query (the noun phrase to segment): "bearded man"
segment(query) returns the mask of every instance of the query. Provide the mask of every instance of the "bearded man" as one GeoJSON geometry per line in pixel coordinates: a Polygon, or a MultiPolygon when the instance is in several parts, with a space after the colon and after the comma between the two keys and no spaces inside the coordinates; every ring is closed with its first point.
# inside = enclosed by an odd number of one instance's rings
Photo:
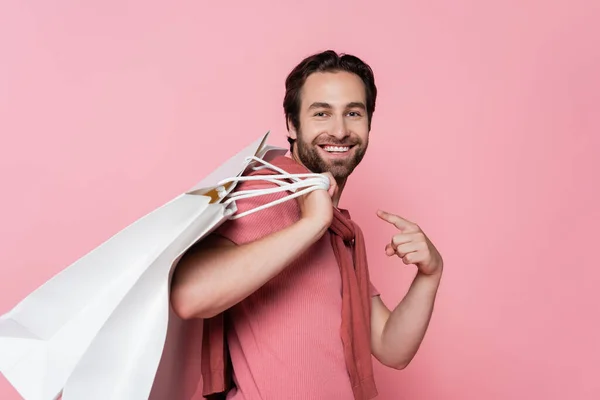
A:
{"type": "MultiPolygon", "coordinates": [[[[427,330],[443,270],[443,260],[436,248],[416,224],[391,213],[377,211],[378,216],[398,229],[385,248],[385,253],[417,267],[415,279],[401,302],[391,309],[384,304],[369,277],[363,234],[347,211],[338,207],[345,185],[367,151],[377,92],[372,69],[358,57],[327,50],[302,60],[287,77],[285,98],[283,103],[289,135],[290,153],[271,162],[290,173],[323,173],[330,178],[330,190],[319,190],[238,219],[228,221],[184,255],[175,270],[171,294],[172,309],[183,319],[202,318],[205,322],[203,357],[204,396],[208,398],[222,398],[238,400],[281,399],[366,400],[377,396],[372,367],[372,356],[388,367],[402,370],[414,358],[427,330]]],[[[281,193],[237,200],[238,212],[243,212],[285,196],[281,193]]],[[[274,183],[254,181],[241,183],[237,190],[275,187],[274,183]]]]}

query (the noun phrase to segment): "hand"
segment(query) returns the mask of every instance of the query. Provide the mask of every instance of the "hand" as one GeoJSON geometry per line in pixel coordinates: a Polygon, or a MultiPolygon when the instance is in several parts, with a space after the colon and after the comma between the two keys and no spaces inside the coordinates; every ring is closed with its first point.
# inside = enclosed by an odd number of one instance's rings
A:
{"type": "Polygon", "coordinates": [[[327,191],[320,189],[315,190],[303,196],[298,197],[302,218],[310,220],[316,223],[320,228],[325,229],[329,228],[333,218],[333,209],[332,196],[336,189],[336,182],[331,173],[327,172],[323,174],[329,178],[330,184],[329,190],[327,191]]]}
{"type": "Polygon", "coordinates": [[[385,248],[386,255],[391,256],[395,254],[403,260],[406,265],[412,264],[416,265],[420,272],[427,275],[432,275],[441,274],[443,267],[443,261],[440,254],[418,225],[401,217],[380,210],[376,213],[381,219],[393,225],[400,230],[401,233],[394,235],[385,248]]]}

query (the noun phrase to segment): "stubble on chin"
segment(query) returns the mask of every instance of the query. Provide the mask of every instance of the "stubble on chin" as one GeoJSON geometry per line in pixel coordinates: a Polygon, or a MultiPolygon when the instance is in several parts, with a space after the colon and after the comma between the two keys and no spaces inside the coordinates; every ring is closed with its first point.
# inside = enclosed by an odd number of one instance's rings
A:
{"type": "Polygon", "coordinates": [[[319,155],[316,146],[317,145],[305,144],[298,141],[296,148],[297,157],[302,164],[312,172],[319,173],[330,172],[337,181],[343,181],[350,175],[362,160],[366,151],[366,146],[355,150],[356,154],[349,160],[336,160],[328,162],[319,155]]]}

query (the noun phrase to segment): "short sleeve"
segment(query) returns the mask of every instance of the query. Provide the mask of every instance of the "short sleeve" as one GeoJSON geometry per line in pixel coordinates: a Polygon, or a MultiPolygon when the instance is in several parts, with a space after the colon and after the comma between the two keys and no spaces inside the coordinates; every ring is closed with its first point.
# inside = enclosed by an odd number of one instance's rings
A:
{"type": "MultiPolygon", "coordinates": [[[[263,237],[281,230],[293,224],[299,220],[301,216],[299,207],[296,199],[290,199],[281,203],[234,220],[226,220],[214,233],[225,238],[239,245],[255,241],[263,237]]],[[[279,193],[258,196],[245,199],[236,200],[237,214],[253,209],[276,200],[281,199],[291,194],[287,190],[279,193]]],[[[276,183],[266,182],[257,185],[256,180],[253,185],[252,189],[264,189],[277,187],[276,183]]],[[[236,187],[235,191],[247,190],[248,182],[242,182],[236,187]]]]}
{"type": "Polygon", "coordinates": [[[377,289],[373,284],[372,282],[369,283],[370,287],[370,295],[371,297],[380,296],[380,292],[377,289]]]}

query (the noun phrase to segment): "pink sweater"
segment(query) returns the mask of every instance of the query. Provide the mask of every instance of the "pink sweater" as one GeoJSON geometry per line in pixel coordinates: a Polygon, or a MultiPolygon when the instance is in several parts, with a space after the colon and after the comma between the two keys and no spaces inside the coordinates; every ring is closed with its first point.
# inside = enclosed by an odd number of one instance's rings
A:
{"type": "MultiPolygon", "coordinates": [[[[227,398],[231,400],[250,400],[269,399],[351,400],[353,395],[345,362],[340,336],[341,314],[341,284],[340,273],[327,232],[321,239],[277,276],[252,295],[226,312],[232,325],[227,337],[234,373],[234,380],[237,387],[230,392],[227,398]]],[[[279,205],[224,224],[216,232],[237,244],[242,244],[253,241],[291,225],[300,218],[299,206],[294,199],[279,205]]],[[[278,194],[237,201],[238,211],[242,212],[286,195],[278,194]]],[[[371,287],[373,297],[379,293],[371,287]]],[[[237,189],[245,189],[242,183],[237,189]]],[[[285,249],[273,249],[273,251],[285,251],[285,249]]],[[[272,187],[267,182],[264,187],[272,187]]]]}

